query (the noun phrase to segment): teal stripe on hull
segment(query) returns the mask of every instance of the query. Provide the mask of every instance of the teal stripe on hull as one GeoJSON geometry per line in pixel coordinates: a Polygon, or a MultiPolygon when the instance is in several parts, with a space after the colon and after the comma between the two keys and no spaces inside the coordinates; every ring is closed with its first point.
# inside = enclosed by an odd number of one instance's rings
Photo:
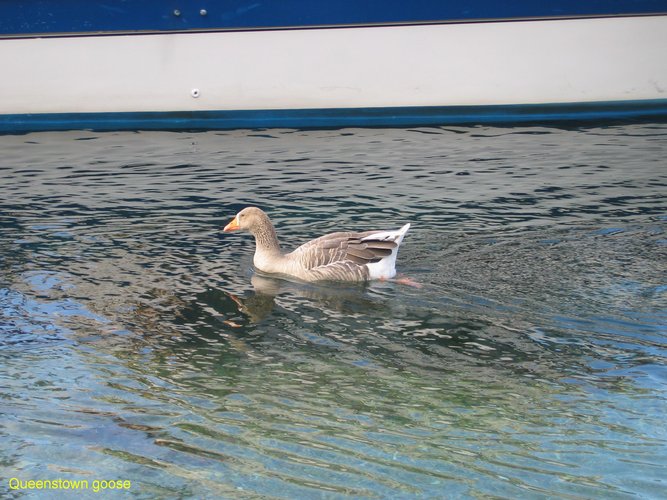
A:
{"type": "Polygon", "coordinates": [[[627,120],[667,119],[667,99],[654,100],[624,101],[584,103],[429,107],[338,108],[333,109],[249,110],[174,112],[65,113],[61,114],[22,114],[0,115],[0,133],[22,133],[36,131],[49,131],[86,129],[99,130],[216,130],[250,128],[330,128],[353,127],[392,127],[489,124],[540,123],[572,121],[627,120]]]}

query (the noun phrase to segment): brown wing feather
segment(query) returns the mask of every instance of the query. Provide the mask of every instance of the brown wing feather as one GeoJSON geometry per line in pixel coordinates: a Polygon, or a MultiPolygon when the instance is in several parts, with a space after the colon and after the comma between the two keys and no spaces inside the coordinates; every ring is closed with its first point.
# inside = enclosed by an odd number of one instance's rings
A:
{"type": "Polygon", "coordinates": [[[297,261],[306,269],[313,269],[337,263],[343,263],[347,262],[361,266],[368,263],[379,262],[382,258],[391,254],[393,248],[397,246],[395,242],[369,239],[361,240],[381,231],[369,231],[361,233],[353,232],[338,232],[329,234],[303,244],[286,256],[297,261]]]}

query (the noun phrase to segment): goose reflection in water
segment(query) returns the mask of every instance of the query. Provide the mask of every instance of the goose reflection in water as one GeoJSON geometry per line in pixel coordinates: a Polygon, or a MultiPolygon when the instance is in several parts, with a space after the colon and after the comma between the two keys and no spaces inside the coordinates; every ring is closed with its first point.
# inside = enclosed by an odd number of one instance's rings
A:
{"type": "MultiPolygon", "coordinates": [[[[238,311],[248,318],[251,323],[259,323],[268,317],[275,308],[294,309],[294,299],[301,301],[305,299],[314,302],[317,307],[323,309],[333,316],[366,312],[372,310],[388,309],[382,302],[369,297],[367,293],[369,286],[365,284],[319,283],[306,283],[278,278],[261,274],[254,274],[250,279],[253,289],[250,295],[240,297],[228,292],[226,294],[238,306],[238,311]]],[[[235,326],[233,322],[227,320],[226,325],[235,326]]]]}

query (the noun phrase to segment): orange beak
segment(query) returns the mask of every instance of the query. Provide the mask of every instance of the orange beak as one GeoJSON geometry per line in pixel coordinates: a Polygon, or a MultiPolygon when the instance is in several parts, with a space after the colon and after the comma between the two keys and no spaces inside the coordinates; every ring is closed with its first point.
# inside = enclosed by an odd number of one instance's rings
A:
{"type": "Polygon", "coordinates": [[[232,221],[227,224],[223,229],[223,232],[228,232],[241,229],[240,228],[238,224],[238,219],[236,216],[232,221]]]}

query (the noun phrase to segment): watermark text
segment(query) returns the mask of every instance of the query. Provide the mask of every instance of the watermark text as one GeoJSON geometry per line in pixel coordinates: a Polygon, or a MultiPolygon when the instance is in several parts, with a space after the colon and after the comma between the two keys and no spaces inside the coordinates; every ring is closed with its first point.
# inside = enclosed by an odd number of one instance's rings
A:
{"type": "Polygon", "coordinates": [[[10,490],[91,490],[96,493],[112,490],[120,491],[125,490],[130,490],[131,486],[131,481],[118,479],[109,480],[101,479],[89,480],[51,479],[36,479],[25,480],[15,477],[13,477],[8,480],[10,490]]]}

